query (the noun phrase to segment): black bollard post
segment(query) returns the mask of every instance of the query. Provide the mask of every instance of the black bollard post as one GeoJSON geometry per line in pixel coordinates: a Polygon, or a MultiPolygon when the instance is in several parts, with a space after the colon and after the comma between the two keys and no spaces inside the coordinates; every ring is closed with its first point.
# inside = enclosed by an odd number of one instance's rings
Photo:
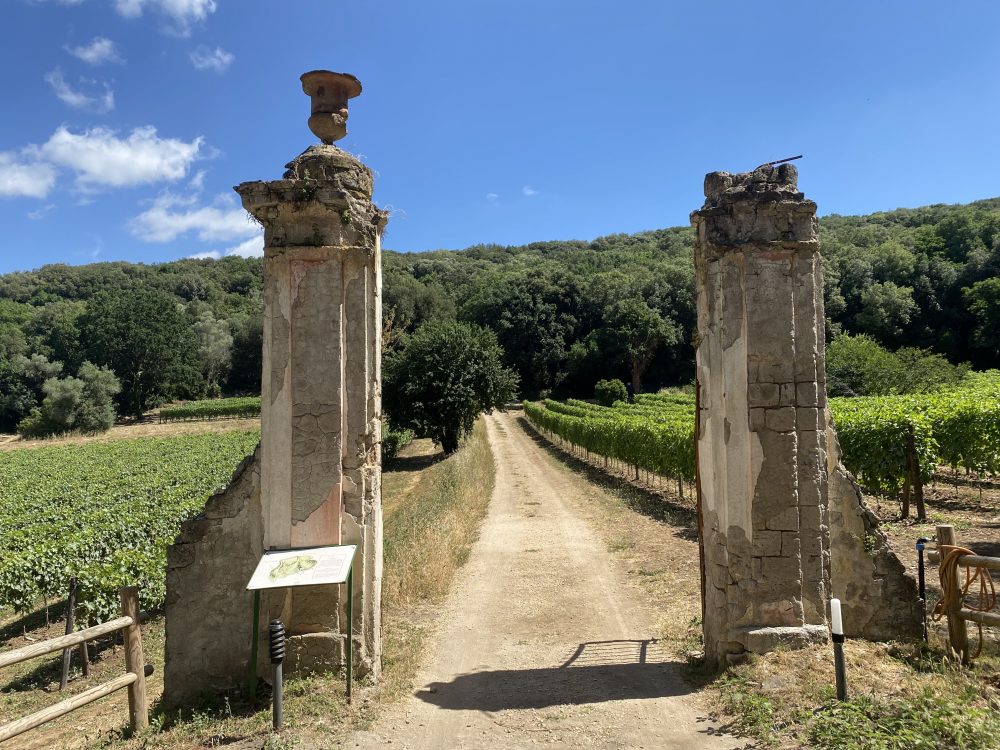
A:
{"type": "Polygon", "coordinates": [[[283,683],[282,664],[285,654],[285,643],[286,637],[284,627],[280,620],[273,620],[269,625],[270,645],[270,657],[273,673],[273,730],[279,730],[283,724],[283,683]]]}
{"type": "Polygon", "coordinates": [[[835,663],[836,690],[838,700],[843,701],[847,699],[846,678],[846,673],[843,650],[845,639],[842,622],[841,601],[835,598],[830,600],[831,608],[831,639],[833,644],[835,663]]]}

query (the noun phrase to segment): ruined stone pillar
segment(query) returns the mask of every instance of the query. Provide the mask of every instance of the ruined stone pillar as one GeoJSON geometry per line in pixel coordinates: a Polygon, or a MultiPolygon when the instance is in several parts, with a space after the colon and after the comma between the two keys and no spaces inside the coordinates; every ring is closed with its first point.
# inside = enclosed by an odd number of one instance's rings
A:
{"type": "MultiPolygon", "coordinates": [[[[377,670],[380,656],[381,510],[379,481],[381,280],[380,239],[386,216],[372,204],[373,178],[369,168],[331,143],[346,133],[346,100],[361,93],[360,84],[352,77],[317,70],[303,76],[303,88],[314,99],[310,127],[328,143],[311,147],[289,164],[282,180],[244,183],[236,188],[245,207],[265,229],[264,284],[265,302],[262,401],[261,483],[265,549],[277,549],[348,543],[360,545],[355,566],[357,657],[362,671],[377,670]]],[[[332,606],[334,594],[326,587],[299,587],[268,598],[269,617],[281,617],[289,634],[289,668],[312,670],[335,667],[343,663],[342,608],[332,606]]]]}
{"type": "Polygon", "coordinates": [[[827,517],[827,415],[825,404],[823,287],[815,204],[798,191],[796,169],[788,164],[743,174],[711,173],[705,178],[705,205],[691,215],[697,234],[695,257],[698,321],[696,346],[698,389],[697,455],[704,592],[704,634],[707,661],[717,666],[747,651],[761,653],[779,644],[798,646],[827,637],[826,604],[830,588],[829,531],[827,517]]]}
{"type": "MultiPolygon", "coordinates": [[[[241,469],[228,489],[210,500],[203,514],[187,524],[168,554],[167,630],[165,687],[168,703],[177,703],[206,690],[228,689],[240,684],[249,667],[251,598],[244,588],[263,550],[356,543],[354,649],[357,672],[379,674],[381,659],[382,522],[380,485],[381,375],[381,286],[380,239],[387,216],[372,203],[373,173],[354,157],[331,144],[346,133],[347,99],[359,95],[362,87],[353,76],[317,70],[302,76],[303,88],[312,98],[311,130],[325,142],[309,148],[288,164],[282,180],[244,183],[236,188],[246,209],[265,228],[262,440],[256,456],[241,469]]],[[[289,632],[288,667],[291,671],[325,671],[341,667],[345,657],[346,608],[336,587],[322,586],[263,592],[260,635],[272,618],[281,618],[289,632]]]]}

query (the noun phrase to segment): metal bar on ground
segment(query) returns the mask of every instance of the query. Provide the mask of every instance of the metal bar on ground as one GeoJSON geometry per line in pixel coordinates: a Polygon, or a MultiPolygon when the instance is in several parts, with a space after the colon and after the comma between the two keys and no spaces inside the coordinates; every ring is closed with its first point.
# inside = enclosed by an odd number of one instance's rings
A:
{"type": "Polygon", "coordinates": [[[9,723],[0,727],[0,743],[4,742],[23,733],[55,719],[131,685],[136,681],[137,677],[134,673],[127,673],[109,682],[92,688],[21,719],[9,723]]]}
{"type": "Polygon", "coordinates": [[[33,658],[60,651],[117,631],[132,625],[132,619],[128,617],[122,617],[111,621],[67,635],[27,646],[0,654],[0,668],[8,667],[33,658]]]}

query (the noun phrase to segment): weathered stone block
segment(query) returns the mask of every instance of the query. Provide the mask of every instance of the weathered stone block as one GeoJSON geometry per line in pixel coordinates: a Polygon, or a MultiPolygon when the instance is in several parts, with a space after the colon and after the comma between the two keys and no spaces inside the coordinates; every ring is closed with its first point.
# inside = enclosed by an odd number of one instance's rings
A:
{"type": "Polygon", "coordinates": [[[781,555],[787,557],[798,557],[801,552],[801,544],[799,532],[789,531],[781,532],[781,555]]]}
{"type": "MultiPolygon", "coordinates": [[[[797,407],[795,416],[796,428],[800,431],[817,433],[821,428],[821,413],[819,409],[815,407],[797,407]]],[[[813,436],[813,440],[817,439],[813,436]]]]}
{"type": "Polygon", "coordinates": [[[782,510],[769,517],[766,522],[766,529],[782,531],[798,531],[800,527],[800,518],[799,520],[800,508],[793,506],[782,510]]]}
{"type": "MultiPolygon", "coordinates": [[[[801,580],[801,570],[799,558],[793,557],[783,557],[767,557],[761,559],[762,581],[769,584],[777,583],[784,584],[796,582],[801,580]]],[[[792,589],[798,588],[793,586],[792,589]]]]}
{"type": "Polygon", "coordinates": [[[819,506],[800,506],[799,513],[800,527],[804,533],[811,533],[818,536],[823,526],[823,508],[819,506]]]}
{"type": "Polygon", "coordinates": [[[754,531],[753,544],[753,554],[758,557],[778,556],[782,554],[782,532],[778,531],[764,530],[754,531]]]}
{"type": "Polygon", "coordinates": [[[780,387],[779,405],[784,406],[794,406],[796,402],[796,387],[794,383],[782,383],[780,387]]]}
{"type": "Polygon", "coordinates": [[[794,380],[794,367],[792,362],[784,360],[783,361],[775,362],[762,361],[758,363],[757,376],[759,381],[776,383],[787,382],[794,380]]]}
{"type": "Polygon", "coordinates": [[[779,385],[772,383],[753,383],[749,385],[748,403],[752,407],[773,407],[779,405],[779,385]]]}
{"type": "Polygon", "coordinates": [[[768,409],[765,414],[765,424],[768,429],[778,432],[791,432],[795,430],[796,426],[796,409],[793,407],[778,407],[780,408],[768,409]]]}
{"type": "Polygon", "coordinates": [[[801,407],[808,406],[819,406],[819,391],[818,384],[814,381],[808,382],[800,382],[795,385],[797,405],[801,407]]]}

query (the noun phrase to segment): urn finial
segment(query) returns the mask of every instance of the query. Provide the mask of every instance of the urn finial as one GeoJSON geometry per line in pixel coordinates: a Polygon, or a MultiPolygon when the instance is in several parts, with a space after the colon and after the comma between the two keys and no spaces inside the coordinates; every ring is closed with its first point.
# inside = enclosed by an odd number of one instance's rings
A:
{"type": "Polygon", "coordinates": [[[312,100],[310,117],[308,123],[310,130],[324,143],[329,145],[347,135],[348,100],[361,94],[362,88],[360,81],[354,75],[323,70],[314,70],[301,75],[302,89],[312,100]]]}

